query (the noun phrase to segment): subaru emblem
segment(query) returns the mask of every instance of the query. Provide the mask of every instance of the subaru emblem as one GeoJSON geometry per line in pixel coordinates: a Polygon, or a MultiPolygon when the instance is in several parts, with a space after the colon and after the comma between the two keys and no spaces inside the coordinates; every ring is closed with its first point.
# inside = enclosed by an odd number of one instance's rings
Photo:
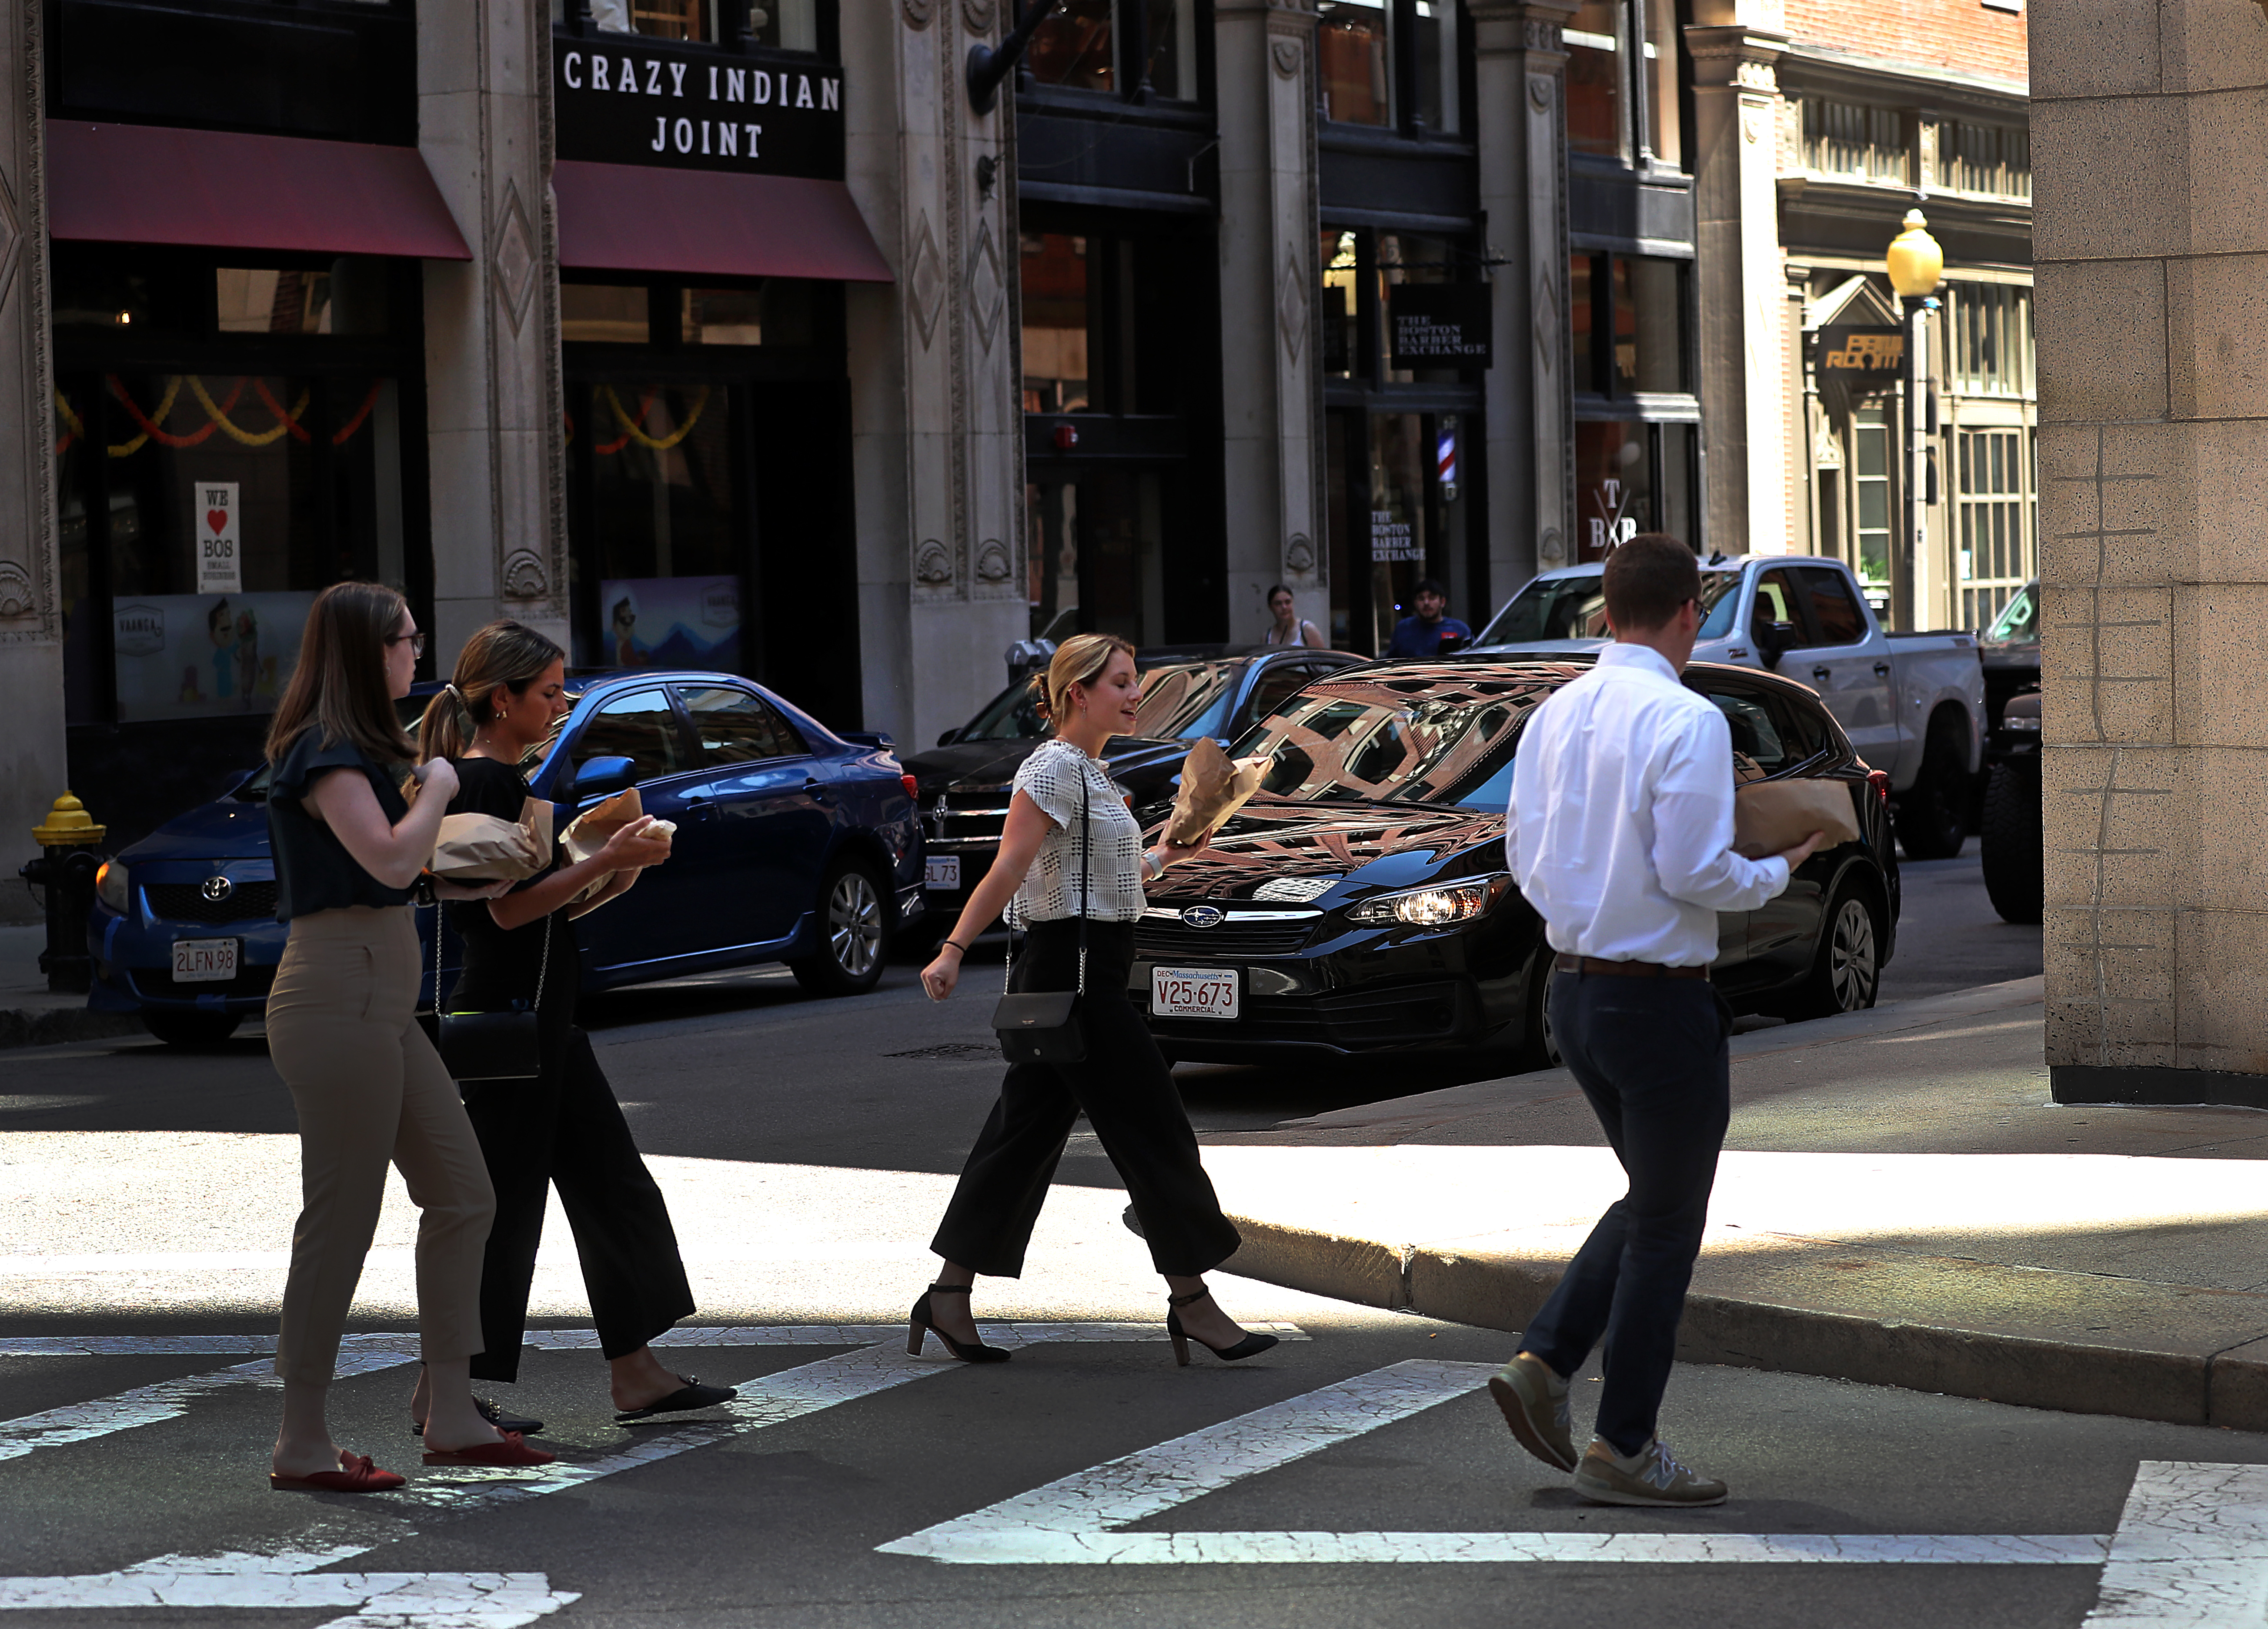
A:
{"type": "Polygon", "coordinates": [[[1186,907],[1181,913],[1181,920],[1189,927],[1198,929],[1209,929],[1219,925],[1225,919],[1225,913],[1218,908],[1207,905],[1186,907]]]}
{"type": "Polygon", "coordinates": [[[235,890],[232,881],[228,877],[217,875],[205,880],[200,889],[202,898],[210,903],[223,902],[231,897],[235,890]]]}

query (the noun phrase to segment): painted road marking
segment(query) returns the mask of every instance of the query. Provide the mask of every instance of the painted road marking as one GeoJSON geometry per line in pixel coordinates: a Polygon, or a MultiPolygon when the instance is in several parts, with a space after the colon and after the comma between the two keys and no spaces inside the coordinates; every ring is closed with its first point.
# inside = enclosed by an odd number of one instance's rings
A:
{"type": "Polygon", "coordinates": [[[204,1609],[350,1609],[350,1616],[330,1619],[325,1629],[518,1629],[580,1598],[576,1592],[553,1590],[543,1574],[282,1574],[256,1570],[150,1569],[146,1565],[122,1572],[72,1577],[0,1580],[0,1610],[204,1609]]]}
{"type": "Polygon", "coordinates": [[[1109,1461],[879,1547],[883,1552],[976,1565],[1398,1564],[1544,1562],[1670,1564],[2051,1565],[2102,1566],[2102,1597],[2088,1625],[2152,1625],[2156,1629],[2223,1629],[2268,1617],[2268,1466],[2144,1463],[2115,1535],[1887,1535],[1535,1532],[1123,1532],[1126,1526],[1472,1392],[1494,1371],[1487,1365],[1410,1360],[1109,1461]]]}

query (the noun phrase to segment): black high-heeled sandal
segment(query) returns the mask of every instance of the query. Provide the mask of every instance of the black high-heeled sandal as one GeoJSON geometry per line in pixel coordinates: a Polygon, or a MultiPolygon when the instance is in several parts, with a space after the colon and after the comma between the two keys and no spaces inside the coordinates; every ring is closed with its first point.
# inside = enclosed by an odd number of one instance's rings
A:
{"type": "Polygon", "coordinates": [[[1169,1296],[1169,1310],[1167,1327],[1178,1367],[1187,1367],[1190,1360],[1187,1344],[1193,1338],[1224,1361],[1236,1361],[1259,1354],[1279,1344],[1278,1336],[1248,1331],[1241,1340],[1226,1348],[1216,1347],[1200,1338],[1190,1336],[1182,1323],[1177,1308],[1209,1298],[1210,1289],[1201,1289],[1191,1294],[1169,1296]]]}
{"type": "Polygon", "coordinates": [[[932,1283],[911,1309],[909,1335],[907,1349],[909,1356],[918,1356],[922,1353],[925,1336],[933,1332],[953,1357],[966,1363],[990,1363],[1007,1361],[1012,1354],[1008,1349],[989,1346],[980,1339],[965,1345],[934,1325],[930,1299],[934,1293],[970,1294],[972,1286],[932,1283]]]}

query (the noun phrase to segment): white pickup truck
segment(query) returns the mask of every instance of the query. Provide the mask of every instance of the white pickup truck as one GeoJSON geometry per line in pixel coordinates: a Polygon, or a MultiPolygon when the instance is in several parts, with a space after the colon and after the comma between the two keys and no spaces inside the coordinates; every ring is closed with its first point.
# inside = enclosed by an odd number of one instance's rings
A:
{"type": "MultiPolygon", "coordinates": [[[[1985,735],[1984,685],[1977,638],[1966,632],[1890,633],[1881,628],[1845,564],[1829,558],[1757,555],[1714,560],[1702,565],[1704,617],[1693,658],[1765,668],[1815,689],[1869,765],[1890,772],[1898,839],[1911,859],[1947,858],[1960,851],[1985,735]]],[[[1492,654],[1594,651],[1608,642],[1599,563],[1543,572],[1531,580],[1466,648],[1492,654]]]]}

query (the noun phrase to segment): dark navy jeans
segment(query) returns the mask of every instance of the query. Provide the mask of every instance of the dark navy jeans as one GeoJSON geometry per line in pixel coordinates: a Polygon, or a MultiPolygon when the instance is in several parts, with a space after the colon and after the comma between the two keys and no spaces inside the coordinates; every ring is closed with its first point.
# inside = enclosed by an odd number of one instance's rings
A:
{"type": "Polygon", "coordinates": [[[1653,1440],[1729,1112],[1728,1010],[1708,981],[1560,973],[1550,991],[1553,1024],[1564,1058],[1585,1093],[1628,1177],[1629,1191],[1604,1213],[1521,1342],[1562,1375],[1575,1376],[1604,1336],[1603,1382],[1595,1429],[1619,1454],[1635,1455],[1653,1440]]]}

